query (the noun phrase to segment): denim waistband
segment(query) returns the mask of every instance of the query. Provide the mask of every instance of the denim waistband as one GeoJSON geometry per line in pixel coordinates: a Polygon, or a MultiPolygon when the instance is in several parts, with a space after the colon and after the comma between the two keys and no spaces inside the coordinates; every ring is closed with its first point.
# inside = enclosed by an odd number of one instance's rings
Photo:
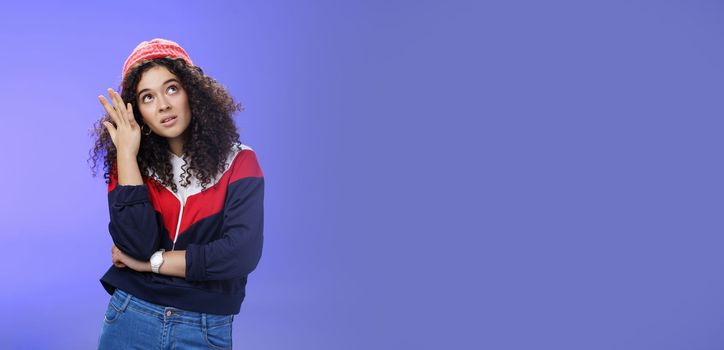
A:
{"type": "Polygon", "coordinates": [[[127,308],[153,316],[165,322],[174,322],[190,324],[196,324],[211,327],[223,325],[233,322],[234,315],[221,315],[195,312],[176,308],[163,306],[140,299],[120,289],[116,289],[111,298],[111,303],[118,311],[123,311],[127,308]]]}

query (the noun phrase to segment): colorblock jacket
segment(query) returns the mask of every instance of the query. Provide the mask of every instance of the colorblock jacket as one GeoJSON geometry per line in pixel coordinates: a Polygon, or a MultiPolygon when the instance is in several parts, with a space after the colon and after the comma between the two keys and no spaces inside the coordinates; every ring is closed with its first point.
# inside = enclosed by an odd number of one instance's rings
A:
{"type": "Polygon", "coordinates": [[[192,177],[190,186],[180,186],[181,166],[185,163],[182,158],[172,155],[172,162],[178,193],[162,185],[158,179],[150,175],[143,176],[144,185],[130,186],[119,185],[115,177],[111,176],[108,188],[108,201],[110,217],[109,231],[116,246],[127,255],[142,261],[148,261],[153,253],[159,250],[186,250],[186,278],[181,278],[111,266],[100,281],[109,294],[119,288],[137,297],[154,303],[197,312],[227,315],[238,313],[245,294],[247,277],[256,267],[261,257],[263,241],[263,215],[264,179],[253,149],[237,143],[228,155],[225,169],[203,191],[196,178],[192,177]]]}

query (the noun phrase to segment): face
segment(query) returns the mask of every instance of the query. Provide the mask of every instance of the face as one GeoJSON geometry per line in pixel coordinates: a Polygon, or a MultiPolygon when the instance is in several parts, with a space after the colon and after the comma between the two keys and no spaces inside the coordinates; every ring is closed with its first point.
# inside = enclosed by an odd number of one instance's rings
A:
{"type": "Polygon", "coordinates": [[[144,121],[155,134],[167,138],[171,142],[183,142],[183,136],[191,121],[191,113],[187,95],[178,78],[165,67],[161,66],[154,66],[143,73],[137,87],[136,103],[144,121]]]}

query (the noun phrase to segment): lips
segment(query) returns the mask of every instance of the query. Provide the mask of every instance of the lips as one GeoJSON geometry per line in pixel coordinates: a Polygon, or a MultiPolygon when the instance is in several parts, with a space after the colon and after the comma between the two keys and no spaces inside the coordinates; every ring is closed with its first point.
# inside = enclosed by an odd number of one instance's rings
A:
{"type": "Polygon", "coordinates": [[[171,116],[164,118],[161,120],[161,124],[166,124],[171,123],[176,120],[177,116],[171,116]]]}

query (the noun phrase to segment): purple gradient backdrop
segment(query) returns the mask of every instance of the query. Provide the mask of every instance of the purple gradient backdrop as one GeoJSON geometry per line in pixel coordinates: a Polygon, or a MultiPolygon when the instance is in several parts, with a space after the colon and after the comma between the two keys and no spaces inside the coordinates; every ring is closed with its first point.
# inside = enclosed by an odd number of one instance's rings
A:
{"type": "Polygon", "coordinates": [[[180,42],[205,71],[222,82],[247,109],[236,118],[244,142],[256,150],[266,178],[265,251],[258,269],[250,276],[247,298],[234,325],[235,347],[243,349],[717,349],[724,347],[724,189],[722,97],[724,93],[724,3],[717,1],[393,1],[360,1],[122,2],[26,2],[0,5],[0,106],[3,115],[0,142],[2,196],[1,223],[0,349],[79,349],[95,347],[108,297],[97,280],[110,264],[106,187],[101,178],[92,178],[88,168],[89,128],[102,111],[95,97],[118,84],[123,60],[138,42],[159,36],[180,42]]]}

